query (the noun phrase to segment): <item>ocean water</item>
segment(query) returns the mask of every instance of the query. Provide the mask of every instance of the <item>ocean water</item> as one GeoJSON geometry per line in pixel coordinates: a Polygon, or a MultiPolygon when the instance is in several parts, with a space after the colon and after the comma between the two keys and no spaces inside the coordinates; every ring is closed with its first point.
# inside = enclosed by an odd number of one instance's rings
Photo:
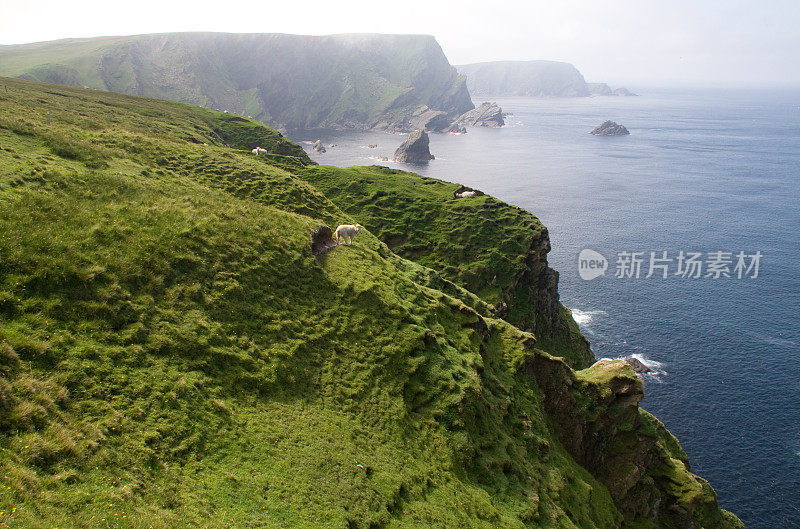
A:
{"type": "Polygon", "coordinates": [[[549,229],[552,245],[549,264],[560,272],[560,294],[591,343],[597,358],[635,355],[653,367],[655,374],[645,376],[646,396],[642,406],[659,417],[680,440],[690,459],[693,471],[708,479],[717,491],[720,504],[740,516],[749,528],[800,528],[800,322],[800,92],[755,91],[735,92],[640,90],[640,97],[605,97],[547,100],[523,98],[498,99],[504,110],[513,114],[502,129],[471,128],[467,135],[431,134],[431,151],[437,158],[425,166],[407,166],[377,159],[391,156],[403,138],[394,134],[318,132],[289,134],[295,141],[335,143],[325,154],[309,153],[320,163],[343,166],[377,163],[471,186],[535,213],[549,229]],[[680,252],[701,252],[705,267],[712,252],[732,252],[731,277],[689,279],[675,275],[678,261],[668,263],[669,278],[647,275],[651,251],[675,260],[680,252]],[[609,263],[605,275],[586,282],[578,273],[578,253],[587,247],[601,253],[609,263]],[[641,277],[615,277],[620,252],[643,252],[641,277]],[[762,254],[756,279],[751,272],[738,279],[733,271],[738,253],[762,254]],[[628,137],[593,137],[587,132],[608,118],[630,128],[628,137]]]}

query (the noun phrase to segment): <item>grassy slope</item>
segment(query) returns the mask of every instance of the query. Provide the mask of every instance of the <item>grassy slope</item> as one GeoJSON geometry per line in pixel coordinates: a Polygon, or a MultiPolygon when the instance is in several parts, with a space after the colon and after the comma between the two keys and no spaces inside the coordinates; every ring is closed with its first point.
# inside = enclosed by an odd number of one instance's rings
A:
{"type": "Polygon", "coordinates": [[[565,357],[575,367],[585,367],[593,361],[587,342],[580,332],[569,311],[558,302],[555,274],[548,269],[546,254],[550,248],[547,230],[535,216],[524,210],[501,202],[487,195],[471,199],[455,199],[453,194],[461,186],[409,173],[377,166],[345,168],[309,166],[299,173],[346,212],[355,217],[399,255],[437,270],[447,279],[463,286],[495,307],[511,324],[536,333],[539,347],[557,356],[565,357]]]}
{"type": "Polygon", "coordinates": [[[272,137],[278,149],[291,149],[265,128],[256,139],[250,123],[183,105],[11,80],[0,80],[0,313],[0,526],[19,527],[229,527],[617,527],[622,519],[606,488],[575,462],[559,441],[539,388],[519,369],[533,355],[532,336],[489,316],[482,301],[419,265],[399,258],[369,232],[362,233],[353,247],[336,248],[319,261],[310,255],[309,229],[351,219],[314,188],[291,173],[309,162],[301,157],[256,158],[242,149],[272,137]],[[46,128],[40,108],[54,108],[52,125],[46,128]]]}

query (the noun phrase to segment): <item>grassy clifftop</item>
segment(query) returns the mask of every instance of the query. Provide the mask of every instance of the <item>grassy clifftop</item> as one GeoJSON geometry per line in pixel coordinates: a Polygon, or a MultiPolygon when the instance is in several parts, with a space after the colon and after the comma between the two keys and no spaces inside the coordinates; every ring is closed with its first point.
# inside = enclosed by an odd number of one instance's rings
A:
{"type": "Polygon", "coordinates": [[[73,39],[22,45],[0,46],[0,75],[107,90],[120,93],[155,97],[233,111],[275,125],[290,128],[327,128],[408,127],[407,120],[421,105],[454,117],[473,107],[463,79],[449,63],[433,37],[420,35],[350,35],[310,36],[275,34],[176,33],[85,39],[73,39]]]}
{"type": "Polygon", "coordinates": [[[346,212],[356,218],[399,255],[439,271],[444,277],[464,287],[492,305],[492,312],[520,328],[536,334],[539,348],[566,359],[575,367],[587,367],[593,360],[589,347],[568,310],[560,304],[557,288],[558,274],[548,266],[547,257],[550,247],[548,231],[533,214],[485,195],[467,199],[454,198],[458,185],[378,166],[345,168],[310,166],[298,172],[346,212]]]}
{"type": "Polygon", "coordinates": [[[434,270],[400,257],[370,231],[363,230],[352,247],[337,247],[318,259],[311,254],[309,232],[321,224],[356,221],[308,181],[308,160],[271,130],[226,115],[173,103],[0,78],[0,376],[0,526],[17,527],[486,527],[737,527],[737,520],[717,508],[712,489],[687,470],[682,450],[657,422],[637,410],[641,386],[629,368],[615,362],[578,371],[536,347],[536,337],[492,316],[490,304],[434,270]],[[272,138],[274,156],[257,158],[244,149],[272,138]],[[619,458],[609,473],[593,467],[593,455],[619,458]],[[624,448],[630,437],[651,439],[647,446],[624,448]],[[638,508],[637,497],[660,499],[638,508]],[[44,108],[52,108],[52,124],[45,125],[44,108]]]}

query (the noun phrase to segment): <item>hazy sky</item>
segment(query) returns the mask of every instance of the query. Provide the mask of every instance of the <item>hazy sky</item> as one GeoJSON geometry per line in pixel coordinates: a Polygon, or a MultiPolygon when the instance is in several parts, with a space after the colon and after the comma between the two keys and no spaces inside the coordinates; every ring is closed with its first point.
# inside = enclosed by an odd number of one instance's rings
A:
{"type": "Polygon", "coordinates": [[[800,85],[800,0],[673,0],[501,1],[490,2],[419,0],[369,1],[351,0],[313,0],[269,2],[140,0],[126,3],[103,0],[60,0],[30,1],[0,0],[0,44],[11,44],[63,38],[178,31],[273,32],[311,34],[359,32],[435,34],[452,64],[493,60],[553,59],[573,62],[589,81],[605,81],[612,84],[649,85],[722,83],[800,85]]]}

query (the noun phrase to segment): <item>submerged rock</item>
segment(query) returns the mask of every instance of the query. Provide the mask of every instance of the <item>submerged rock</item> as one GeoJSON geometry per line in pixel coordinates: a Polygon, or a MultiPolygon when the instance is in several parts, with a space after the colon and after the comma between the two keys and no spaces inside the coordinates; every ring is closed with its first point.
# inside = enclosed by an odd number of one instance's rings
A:
{"type": "Polygon", "coordinates": [[[608,136],[613,136],[628,135],[630,134],[627,128],[613,121],[607,120],[597,127],[589,133],[595,135],[608,136]]]}
{"type": "Polygon", "coordinates": [[[394,158],[396,162],[413,163],[426,163],[434,158],[429,149],[429,138],[427,133],[423,130],[417,130],[409,135],[400,147],[395,151],[394,158]]]}
{"type": "Polygon", "coordinates": [[[478,107],[472,110],[466,112],[457,118],[454,123],[459,125],[494,127],[502,127],[505,123],[503,117],[502,109],[496,103],[484,102],[478,107]]]}
{"type": "Polygon", "coordinates": [[[313,146],[313,150],[319,153],[325,153],[326,149],[324,145],[322,144],[321,140],[318,139],[314,144],[313,146]]]}

